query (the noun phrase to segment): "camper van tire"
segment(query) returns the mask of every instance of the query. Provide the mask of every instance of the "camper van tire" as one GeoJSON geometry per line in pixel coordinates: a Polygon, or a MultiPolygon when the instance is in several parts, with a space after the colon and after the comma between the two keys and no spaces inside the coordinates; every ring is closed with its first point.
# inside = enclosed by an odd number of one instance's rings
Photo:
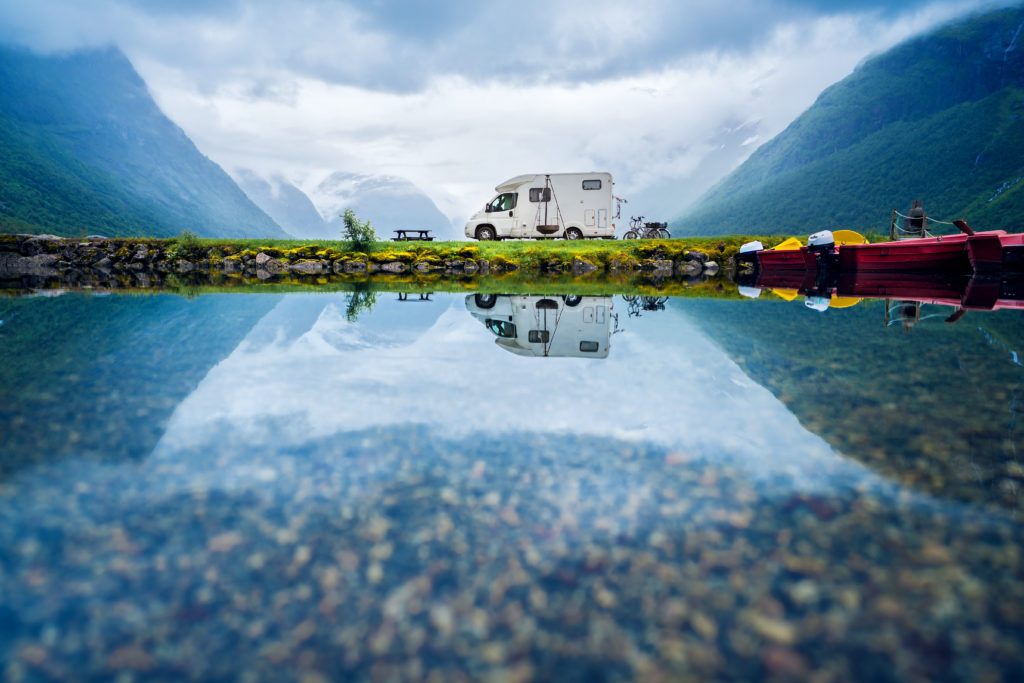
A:
{"type": "Polygon", "coordinates": [[[497,299],[497,295],[493,294],[475,294],[474,301],[476,306],[481,309],[490,309],[495,306],[497,299]]]}
{"type": "Polygon", "coordinates": [[[494,227],[486,225],[477,228],[476,233],[476,238],[481,241],[488,241],[497,239],[497,235],[494,227]]]}
{"type": "Polygon", "coordinates": [[[583,235],[581,230],[574,227],[569,227],[565,232],[565,239],[570,240],[575,240],[582,239],[583,235]]]}
{"type": "Polygon", "coordinates": [[[582,296],[578,295],[567,295],[563,297],[564,302],[567,307],[574,307],[578,305],[582,302],[582,296]]]}

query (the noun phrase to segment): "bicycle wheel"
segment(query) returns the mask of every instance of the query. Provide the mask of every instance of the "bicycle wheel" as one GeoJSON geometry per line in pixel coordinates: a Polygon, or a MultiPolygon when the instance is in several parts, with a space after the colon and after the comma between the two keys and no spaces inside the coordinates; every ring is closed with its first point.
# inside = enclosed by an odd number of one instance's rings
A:
{"type": "Polygon", "coordinates": [[[670,238],[671,234],[669,230],[665,228],[661,228],[659,231],[660,235],[661,238],[666,239],[670,238]]]}
{"type": "Polygon", "coordinates": [[[639,236],[636,230],[632,229],[624,233],[623,239],[637,239],[639,236]]]}

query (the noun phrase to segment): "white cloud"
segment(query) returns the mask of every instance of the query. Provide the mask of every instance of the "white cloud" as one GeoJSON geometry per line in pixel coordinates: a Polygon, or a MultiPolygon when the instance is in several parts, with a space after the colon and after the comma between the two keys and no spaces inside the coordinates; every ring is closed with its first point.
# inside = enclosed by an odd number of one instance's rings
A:
{"type": "Polygon", "coordinates": [[[610,170],[617,180],[617,195],[635,198],[631,211],[671,218],[730,169],[809,106],[823,88],[848,74],[860,60],[936,23],[986,3],[975,0],[931,3],[911,11],[823,12],[796,0],[763,3],[663,2],[625,7],[617,2],[523,3],[511,14],[504,5],[450,2],[411,14],[408,4],[384,2],[358,8],[341,2],[244,2],[207,5],[99,0],[86,10],[73,0],[13,4],[0,0],[0,37],[51,48],[115,41],[129,55],[165,112],[187,131],[202,151],[226,167],[285,173],[294,180],[317,179],[334,170],[404,176],[426,191],[449,217],[464,217],[484,201],[501,179],[529,171],[610,170]]]}

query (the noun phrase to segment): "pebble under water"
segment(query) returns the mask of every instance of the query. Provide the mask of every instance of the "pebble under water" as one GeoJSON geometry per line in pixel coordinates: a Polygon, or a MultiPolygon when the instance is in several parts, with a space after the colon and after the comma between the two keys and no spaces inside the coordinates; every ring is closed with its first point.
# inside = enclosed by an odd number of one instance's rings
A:
{"type": "Polygon", "coordinates": [[[1016,451],[1024,317],[1014,312],[970,315],[954,325],[924,316],[912,331],[885,326],[881,301],[821,314],[782,301],[628,300],[622,297],[480,296],[436,293],[422,300],[381,292],[353,294],[239,294],[27,297],[0,301],[0,656],[4,680],[607,680],[1020,680],[1024,675],[1024,543],[1020,494],[1024,469],[1016,451]]]}

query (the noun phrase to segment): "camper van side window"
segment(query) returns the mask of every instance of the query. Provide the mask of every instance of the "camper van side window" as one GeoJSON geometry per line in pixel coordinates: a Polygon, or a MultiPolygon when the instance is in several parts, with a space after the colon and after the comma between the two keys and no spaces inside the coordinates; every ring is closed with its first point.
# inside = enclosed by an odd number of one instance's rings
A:
{"type": "Polygon", "coordinates": [[[579,345],[579,350],[582,352],[597,352],[599,349],[599,343],[592,341],[581,341],[579,345]]]}
{"type": "Polygon", "coordinates": [[[602,181],[599,179],[593,179],[589,180],[582,180],[582,190],[600,190],[602,186],[602,181]]]}
{"type": "Polygon", "coordinates": [[[502,193],[495,198],[486,208],[486,212],[495,212],[508,211],[514,209],[516,205],[517,193],[502,193]]]}
{"type": "Polygon", "coordinates": [[[551,198],[551,192],[550,188],[543,187],[545,188],[530,188],[529,195],[529,201],[534,202],[549,202],[551,198]]]}
{"type": "Polygon", "coordinates": [[[540,343],[545,344],[549,342],[550,338],[550,331],[546,330],[529,330],[528,335],[528,341],[531,343],[540,343]]]}

